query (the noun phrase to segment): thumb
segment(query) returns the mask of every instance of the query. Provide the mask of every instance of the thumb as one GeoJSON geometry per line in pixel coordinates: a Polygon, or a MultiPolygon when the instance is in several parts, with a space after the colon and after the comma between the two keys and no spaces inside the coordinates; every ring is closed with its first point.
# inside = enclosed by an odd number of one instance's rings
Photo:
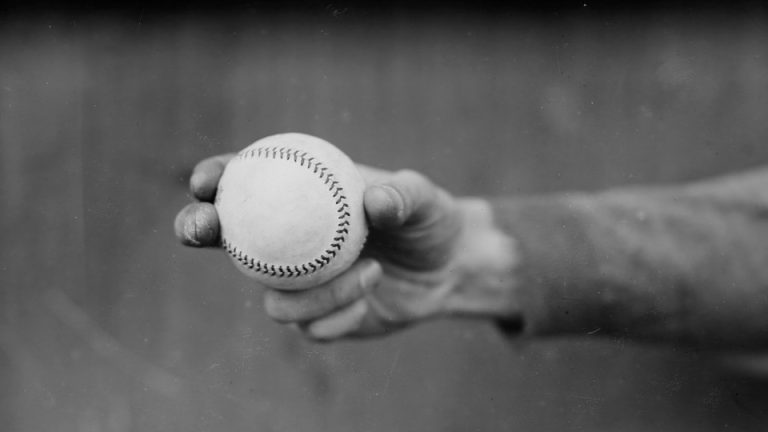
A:
{"type": "Polygon", "coordinates": [[[438,200],[439,190],[430,180],[420,173],[410,170],[402,170],[395,173],[388,179],[368,187],[364,195],[364,204],[369,221],[374,228],[383,229],[390,229],[410,225],[416,225],[429,218],[438,200]]]}

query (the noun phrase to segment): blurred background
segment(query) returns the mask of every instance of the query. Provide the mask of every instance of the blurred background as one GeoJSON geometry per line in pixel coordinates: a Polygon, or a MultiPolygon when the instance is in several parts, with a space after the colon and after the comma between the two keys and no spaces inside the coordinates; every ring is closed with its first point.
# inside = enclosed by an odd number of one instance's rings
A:
{"type": "Polygon", "coordinates": [[[523,343],[507,340],[488,322],[435,322],[380,340],[317,345],[270,321],[261,311],[261,296],[219,251],[184,249],[174,239],[172,225],[176,212],[190,201],[187,178],[195,163],[205,157],[242,148],[258,138],[278,132],[297,131],[318,135],[336,144],[357,161],[390,169],[416,168],[458,195],[534,194],[689,181],[768,163],[768,8],[759,5],[605,8],[588,1],[545,7],[469,5],[360,6],[315,2],[309,6],[250,3],[236,7],[174,11],[149,5],[129,9],[2,6],[0,20],[0,429],[4,431],[566,431],[765,431],[768,427],[768,368],[758,360],[730,368],[714,356],[691,349],[634,345],[628,341],[589,338],[523,343]]]}

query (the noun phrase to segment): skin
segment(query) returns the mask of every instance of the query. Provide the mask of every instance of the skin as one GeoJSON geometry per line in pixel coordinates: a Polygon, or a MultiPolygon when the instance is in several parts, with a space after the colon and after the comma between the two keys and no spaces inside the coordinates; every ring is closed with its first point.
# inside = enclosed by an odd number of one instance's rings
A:
{"type": "MultiPolygon", "coordinates": [[[[454,197],[419,173],[407,170],[393,172],[357,165],[366,182],[364,203],[370,234],[360,258],[346,271],[331,281],[304,291],[282,291],[259,285],[264,293],[264,310],[275,321],[298,328],[309,338],[320,341],[383,335],[429,319],[452,316],[515,320],[519,315],[515,272],[519,259],[514,240],[499,230],[494,223],[490,204],[483,199],[454,197]]],[[[180,210],[175,222],[175,231],[182,244],[193,247],[219,247],[219,221],[213,203],[219,178],[233,153],[208,158],[196,166],[190,179],[190,190],[197,201],[180,210]]]]}
{"type": "MultiPolygon", "coordinates": [[[[564,193],[545,196],[486,199],[454,197],[413,170],[392,172],[358,166],[367,184],[363,202],[371,234],[359,260],[333,281],[299,292],[283,292],[263,286],[265,312],[276,321],[298,328],[309,337],[321,341],[381,335],[438,317],[473,317],[498,321],[509,335],[533,337],[598,336],[641,342],[670,343],[719,350],[766,350],[768,330],[766,287],[768,283],[768,209],[768,170],[764,169],[692,184],[626,188],[594,193],[564,193]]],[[[196,167],[189,183],[197,202],[186,206],[176,218],[176,232],[183,244],[196,247],[216,247],[219,243],[218,217],[212,204],[219,178],[231,154],[206,159],[196,167]]]]}

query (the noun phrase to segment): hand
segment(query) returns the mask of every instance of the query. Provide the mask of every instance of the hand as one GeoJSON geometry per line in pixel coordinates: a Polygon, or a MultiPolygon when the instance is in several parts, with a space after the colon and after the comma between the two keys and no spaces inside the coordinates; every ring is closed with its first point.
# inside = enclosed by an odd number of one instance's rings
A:
{"type": "MultiPolygon", "coordinates": [[[[456,199],[420,174],[412,171],[390,172],[358,165],[367,185],[363,200],[370,230],[362,255],[348,270],[325,284],[303,291],[280,291],[265,287],[264,306],[268,315],[279,322],[296,325],[309,337],[320,340],[379,335],[428,319],[450,314],[505,315],[514,311],[509,281],[503,275],[516,260],[502,233],[493,230],[489,208],[483,200],[456,199]]],[[[184,208],[176,218],[175,231],[183,244],[196,247],[219,246],[218,216],[213,205],[218,181],[227,162],[234,155],[228,154],[206,159],[197,165],[190,180],[191,193],[200,201],[184,208]]]]}

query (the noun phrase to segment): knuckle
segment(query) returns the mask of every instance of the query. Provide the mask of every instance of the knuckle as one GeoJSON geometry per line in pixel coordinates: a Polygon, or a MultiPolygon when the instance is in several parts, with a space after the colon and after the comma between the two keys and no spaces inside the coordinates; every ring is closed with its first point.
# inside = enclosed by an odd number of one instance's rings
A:
{"type": "Polygon", "coordinates": [[[332,342],[334,338],[324,335],[318,335],[308,328],[302,331],[305,338],[312,341],[312,342],[317,343],[326,344],[332,342]]]}
{"type": "Polygon", "coordinates": [[[264,296],[263,300],[265,313],[272,319],[278,322],[284,323],[293,321],[288,309],[285,305],[285,301],[281,297],[280,293],[273,291],[267,291],[264,296]]]}
{"type": "Polygon", "coordinates": [[[374,260],[366,260],[361,264],[360,269],[361,269],[357,274],[357,288],[361,296],[371,292],[376,284],[377,284],[382,272],[381,264],[374,260]]]}
{"type": "Polygon", "coordinates": [[[346,305],[360,297],[361,289],[361,272],[354,269],[348,271],[336,280],[326,288],[328,292],[327,295],[331,308],[335,308],[346,305]]]}
{"type": "Polygon", "coordinates": [[[423,184],[428,184],[429,180],[421,173],[417,171],[410,169],[402,169],[398,171],[397,170],[396,175],[402,182],[407,183],[422,185],[423,184]]]}
{"type": "Polygon", "coordinates": [[[348,295],[347,294],[346,284],[338,282],[342,281],[334,281],[336,282],[324,288],[324,298],[325,308],[332,310],[346,303],[348,295]]]}
{"type": "Polygon", "coordinates": [[[403,169],[396,173],[397,182],[401,193],[405,193],[404,198],[419,201],[425,199],[434,195],[436,188],[432,181],[428,177],[421,173],[410,169],[403,169]]]}
{"type": "Polygon", "coordinates": [[[305,322],[298,324],[298,329],[305,338],[314,342],[319,342],[321,343],[329,341],[320,335],[317,335],[315,331],[313,326],[314,322],[305,322]]]}

